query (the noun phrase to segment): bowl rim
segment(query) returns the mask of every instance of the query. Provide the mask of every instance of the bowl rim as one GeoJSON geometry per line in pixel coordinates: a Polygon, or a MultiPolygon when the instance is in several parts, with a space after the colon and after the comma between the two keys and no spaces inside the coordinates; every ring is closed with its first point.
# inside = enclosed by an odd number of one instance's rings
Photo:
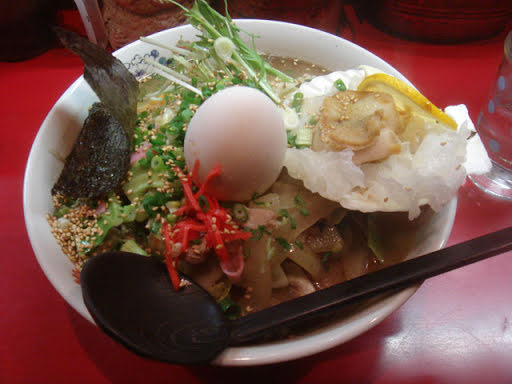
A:
{"type": "MultiPolygon", "coordinates": [[[[361,311],[348,316],[345,323],[340,328],[340,323],[336,321],[296,338],[261,344],[239,347],[230,347],[218,356],[212,363],[216,365],[233,366],[249,366],[283,362],[309,356],[326,350],[341,344],[365,332],[382,321],[407,301],[421,285],[419,284],[382,299],[361,311]]],[[[25,223],[30,242],[37,260],[46,277],[57,291],[72,308],[91,323],[95,323],[82,301],[76,301],[76,295],[52,270],[52,265],[45,258],[37,238],[37,224],[33,219],[33,213],[30,209],[29,191],[35,186],[31,180],[35,165],[34,155],[42,145],[43,136],[47,133],[44,128],[49,124],[52,116],[58,106],[75,91],[87,84],[82,74],[71,84],[55,103],[43,121],[33,142],[26,165],[23,184],[23,206],[25,223]]],[[[303,33],[314,33],[319,38],[324,38],[349,46],[354,50],[372,58],[406,82],[412,84],[404,76],[389,64],[371,52],[343,38],[305,26],[285,22],[254,19],[234,20],[242,29],[260,29],[264,27],[286,28],[303,33]]],[[[456,197],[443,207],[447,216],[442,227],[442,235],[437,248],[445,246],[454,223],[457,201],[456,197]]],[[[158,38],[170,33],[176,34],[193,28],[188,24],[151,34],[151,38],[158,38]]],[[[117,57],[137,47],[140,41],[136,41],[112,53],[117,57]]],[[[71,264],[65,255],[61,256],[71,264]]]]}

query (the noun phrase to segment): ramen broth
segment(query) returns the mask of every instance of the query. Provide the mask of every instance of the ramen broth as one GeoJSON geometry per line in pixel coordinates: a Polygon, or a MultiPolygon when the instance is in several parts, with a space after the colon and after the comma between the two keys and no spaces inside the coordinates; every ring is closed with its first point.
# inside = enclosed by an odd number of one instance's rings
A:
{"type": "MultiPolygon", "coordinates": [[[[416,220],[409,220],[407,212],[381,212],[369,214],[365,214],[358,212],[348,212],[339,227],[344,242],[343,249],[339,252],[317,256],[323,259],[321,273],[315,278],[308,274],[304,274],[308,281],[301,281],[300,277],[287,287],[272,289],[272,298],[269,305],[274,305],[310,293],[311,289],[319,290],[373,271],[381,269],[404,260],[409,254],[416,240],[416,235],[418,228],[433,211],[426,209],[416,220]],[[374,231],[379,234],[380,244],[382,254],[377,258],[368,246],[368,220],[372,221],[374,231]]],[[[312,77],[325,74],[328,70],[314,64],[301,60],[291,58],[275,56],[265,56],[265,60],[276,68],[293,77],[307,81],[312,77]]],[[[231,296],[240,304],[242,315],[261,309],[255,306],[247,286],[233,286],[231,290],[231,296]]],[[[286,260],[282,263],[294,272],[297,267],[292,261],[286,260]]]]}
{"type": "MultiPolygon", "coordinates": [[[[409,221],[406,213],[379,213],[365,214],[343,210],[343,219],[333,227],[340,233],[343,240],[343,247],[341,251],[320,253],[316,256],[321,259],[322,268],[314,278],[291,260],[287,259],[282,264],[283,270],[288,273],[290,284],[285,287],[272,289],[271,301],[264,305],[256,306],[251,288],[245,281],[230,287],[230,297],[239,304],[242,315],[262,309],[267,306],[280,303],[385,267],[404,260],[409,254],[416,239],[416,232],[424,217],[429,215],[428,210],[415,220],[409,221]],[[368,245],[368,224],[371,220],[374,232],[379,234],[381,254],[378,259],[368,245]]],[[[218,282],[225,278],[220,271],[216,259],[212,256],[202,263],[192,264],[186,262],[180,263],[180,269],[190,276],[211,293],[212,291],[226,288],[218,282]]],[[[312,77],[325,74],[326,69],[301,60],[276,56],[265,56],[265,60],[278,69],[291,76],[302,81],[308,81],[312,77]]],[[[143,106],[151,97],[152,93],[170,83],[159,76],[151,76],[141,80],[139,101],[143,106]]],[[[309,236],[313,236],[326,225],[327,217],[304,231],[301,238],[306,244],[309,236]]],[[[162,254],[163,243],[150,234],[149,244],[155,254],[162,254]]],[[[283,169],[284,178],[289,178],[283,169]]]]}

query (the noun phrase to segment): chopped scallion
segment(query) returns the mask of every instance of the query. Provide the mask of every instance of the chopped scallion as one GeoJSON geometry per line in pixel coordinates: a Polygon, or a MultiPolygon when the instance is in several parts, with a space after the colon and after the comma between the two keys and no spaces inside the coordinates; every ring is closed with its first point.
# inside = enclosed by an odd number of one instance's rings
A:
{"type": "Polygon", "coordinates": [[[294,218],[289,214],[288,210],[284,209],[281,209],[279,212],[279,216],[281,216],[287,219],[287,220],[290,224],[290,226],[292,230],[296,229],[296,222],[294,218]]]}
{"type": "Polygon", "coordinates": [[[334,82],[334,84],[335,88],[339,91],[345,91],[347,89],[345,83],[340,79],[339,79],[334,82]]]}
{"type": "Polygon", "coordinates": [[[232,55],[235,50],[235,45],[231,39],[227,37],[223,36],[217,38],[214,43],[214,49],[217,54],[221,59],[225,61],[229,59],[232,55]]]}
{"type": "Polygon", "coordinates": [[[296,146],[299,147],[308,147],[312,144],[313,138],[313,133],[312,129],[304,127],[298,130],[297,131],[297,136],[295,142],[296,146]]]}
{"type": "Polygon", "coordinates": [[[302,107],[304,95],[300,92],[296,92],[293,97],[292,103],[291,106],[297,111],[295,112],[300,112],[300,111],[302,107]]]}
{"type": "Polygon", "coordinates": [[[280,246],[284,248],[285,250],[289,251],[291,250],[291,246],[284,238],[280,237],[279,236],[276,240],[280,246]]]}
{"type": "Polygon", "coordinates": [[[238,204],[234,204],[232,210],[233,218],[238,221],[244,223],[248,221],[248,212],[246,208],[243,204],[237,203],[238,204]]]}

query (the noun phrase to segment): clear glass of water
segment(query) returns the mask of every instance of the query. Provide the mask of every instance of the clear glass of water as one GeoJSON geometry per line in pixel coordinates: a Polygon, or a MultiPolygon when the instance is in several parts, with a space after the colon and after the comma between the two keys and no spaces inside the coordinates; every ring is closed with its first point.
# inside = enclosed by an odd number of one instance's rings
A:
{"type": "Polygon", "coordinates": [[[510,31],[505,39],[504,50],[504,55],[497,74],[496,80],[490,90],[488,101],[480,113],[477,121],[476,128],[492,162],[492,170],[485,175],[471,175],[470,178],[474,184],[487,193],[496,197],[512,201],[512,31],[510,31]]]}

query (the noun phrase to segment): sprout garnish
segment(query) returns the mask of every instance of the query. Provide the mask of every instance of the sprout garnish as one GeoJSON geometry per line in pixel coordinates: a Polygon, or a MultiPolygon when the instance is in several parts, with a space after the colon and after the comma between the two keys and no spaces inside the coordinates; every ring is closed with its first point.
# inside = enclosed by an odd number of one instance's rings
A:
{"type": "MultiPolygon", "coordinates": [[[[235,66],[238,71],[243,73],[247,78],[252,81],[277,104],[281,104],[281,99],[275,92],[267,79],[267,74],[286,82],[293,82],[294,79],[271,66],[259,55],[254,47],[250,48],[242,39],[240,35],[241,30],[233,22],[227,11],[225,17],[210,7],[206,0],[196,0],[192,8],[187,8],[173,0],[159,0],[163,3],[167,2],[174,4],[183,10],[190,24],[200,31],[199,41],[195,43],[198,47],[207,48],[203,51],[204,57],[198,58],[199,52],[194,52],[197,63],[196,69],[186,68],[197,73],[198,77],[204,77],[219,69],[229,72],[230,66],[235,66]]],[[[171,48],[147,38],[142,38],[140,40],[166,48],[176,53],[181,52],[183,48],[171,48]]],[[[181,58],[177,56],[173,60],[180,60],[181,58]]],[[[185,67],[189,62],[182,63],[185,67]]],[[[191,57],[189,53],[183,55],[191,57]]],[[[254,39],[255,35],[250,35],[254,39]]]]}

